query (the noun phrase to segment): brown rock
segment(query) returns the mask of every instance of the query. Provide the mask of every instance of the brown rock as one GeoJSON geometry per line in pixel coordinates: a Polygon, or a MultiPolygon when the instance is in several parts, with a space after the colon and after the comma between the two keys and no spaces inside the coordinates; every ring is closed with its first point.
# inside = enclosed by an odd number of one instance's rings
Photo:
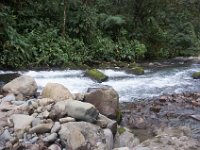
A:
{"type": "Polygon", "coordinates": [[[117,117],[117,113],[119,110],[119,97],[117,92],[111,87],[105,86],[106,87],[96,88],[88,89],[89,93],[86,93],[84,99],[84,101],[92,104],[98,109],[100,113],[112,119],[116,119],[117,117]]]}

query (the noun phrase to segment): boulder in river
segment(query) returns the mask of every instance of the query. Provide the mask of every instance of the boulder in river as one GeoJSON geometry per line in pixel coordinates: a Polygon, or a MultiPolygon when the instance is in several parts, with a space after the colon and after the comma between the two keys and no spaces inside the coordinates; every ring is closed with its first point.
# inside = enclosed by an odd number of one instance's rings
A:
{"type": "Polygon", "coordinates": [[[193,79],[200,79],[200,72],[196,72],[192,74],[193,79]]]}
{"type": "Polygon", "coordinates": [[[130,72],[136,75],[143,75],[144,73],[144,69],[141,67],[135,67],[131,69],[130,72]]]}
{"type": "Polygon", "coordinates": [[[17,100],[23,100],[24,98],[33,96],[36,92],[37,90],[37,86],[36,82],[33,77],[28,76],[24,75],[22,76],[21,76],[17,78],[16,78],[5,85],[4,85],[2,89],[4,91],[2,92],[9,93],[13,93],[16,97],[17,100]]]}
{"type": "Polygon", "coordinates": [[[50,98],[56,101],[60,101],[69,99],[73,99],[73,96],[71,92],[64,86],[60,84],[56,83],[47,83],[47,84],[44,88],[41,94],[42,98],[50,98]]]}
{"type": "Polygon", "coordinates": [[[89,69],[91,70],[88,70],[85,72],[85,76],[87,76],[94,80],[96,80],[96,81],[101,83],[102,82],[106,81],[108,78],[108,76],[107,76],[103,73],[100,71],[96,69],[89,69]]]}
{"type": "Polygon", "coordinates": [[[108,86],[103,86],[105,87],[94,88],[90,88],[88,89],[88,93],[85,94],[84,101],[92,104],[98,109],[100,113],[108,117],[109,118],[113,119],[117,119],[119,110],[119,96],[118,94],[112,87],[108,86]]]}

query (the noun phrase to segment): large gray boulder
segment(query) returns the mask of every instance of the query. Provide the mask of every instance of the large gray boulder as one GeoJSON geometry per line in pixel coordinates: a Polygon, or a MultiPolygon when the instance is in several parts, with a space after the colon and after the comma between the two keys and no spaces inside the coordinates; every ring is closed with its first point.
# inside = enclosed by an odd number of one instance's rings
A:
{"type": "Polygon", "coordinates": [[[63,146],[67,149],[80,150],[78,149],[97,150],[110,150],[110,148],[108,146],[110,145],[107,140],[107,139],[111,138],[108,136],[107,138],[104,133],[104,132],[100,127],[90,123],[84,122],[70,122],[61,125],[61,129],[59,132],[59,136],[61,140],[63,146]]]}
{"type": "Polygon", "coordinates": [[[57,118],[55,119],[59,119],[65,116],[69,116],[79,120],[90,122],[95,122],[97,120],[99,113],[99,112],[92,104],[79,101],[70,99],[63,101],[61,101],[57,102],[52,108],[49,115],[52,119],[57,118]]]}
{"type": "Polygon", "coordinates": [[[117,119],[117,115],[119,111],[119,98],[118,94],[112,87],[108,86],[103,86],[105,87],[95,88],[90,88],[88,89],[88,93],[85,94],[84,101],[92,104],[98,109],[100,113],[112,119],[117,119]]]}
{"type": "Polygon", "coordinates": [[[36,93],[37,89],[37,85],[36,82],[33,77],[27,76],[28,75],[24,75],[22,76],[21,76],[11,81],[5,85],[4,85],[2,89],[4,93],[13,93],[16,97],[17,100],[21,100],[27,97],[31,97],[32,96],[36,93]]]}
{"type": "Polygon", "coordinates": [[[72,94],[67,88],[60,84],[56,83],[47,83],[47,84],[44,88],[41,94],[42,98],[50,98],[56,101],[60,101],[69,99],[73,99],[73,95],[72,94]]]}
{"type": "Polygon", "coordinates": [[[74,100],[67,100],[65,104],[65,105],[67,112],[68,116],[72,117],[76,119],[85,121],[90,122],[94,122],[96,121],[99,114],[99,111],[94,107],[95,106],[89,103],[86,103],[74,100]]]}

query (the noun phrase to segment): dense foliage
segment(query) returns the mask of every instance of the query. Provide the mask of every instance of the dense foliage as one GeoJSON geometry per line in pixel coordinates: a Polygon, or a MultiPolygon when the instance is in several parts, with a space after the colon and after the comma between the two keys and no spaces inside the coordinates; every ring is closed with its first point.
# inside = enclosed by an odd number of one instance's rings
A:
{"type": "Polygon", "coordinates": [[[49,66],[67,66],[72,63],[75,64],[89,64],[95,61],[123,61],[132,62],[147,59],[154,59],[169,58],[177,56],[188,56],[197,54],[200,50],[200,0],[107,0],[41,0],[2,0],[0,3],[0,67],[13,67],[17,68],[22,67],[49,66]]]}

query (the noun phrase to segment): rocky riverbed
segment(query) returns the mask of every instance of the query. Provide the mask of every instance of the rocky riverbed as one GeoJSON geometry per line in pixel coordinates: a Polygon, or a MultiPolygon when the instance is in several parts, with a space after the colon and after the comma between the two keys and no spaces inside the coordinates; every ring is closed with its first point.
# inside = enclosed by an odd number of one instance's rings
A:
{"type": "Polygon", "coordinates": [[[96,88],[89,88],[86,93],[71,93],[71,91],[61,84],[53,83],[48,83],[42,90],[41,94],[36,92],[38,87],[34,79],[29,76],[21,76],[2,86],[0,101],[0,149],[23,150],[42,150],[46,149],[53,150],[139,150],[155,150],[159,149],[166,150],[199,150],[200,146],[199,141],[200,137],[199,126],[200,115],[199,111],[200,103],[200,93],[194,93],[178,94],[162,96],[150,101],[138,101],[130,103],[119,103],[119,95],[111,86],[104,86],[96,88]]]}

